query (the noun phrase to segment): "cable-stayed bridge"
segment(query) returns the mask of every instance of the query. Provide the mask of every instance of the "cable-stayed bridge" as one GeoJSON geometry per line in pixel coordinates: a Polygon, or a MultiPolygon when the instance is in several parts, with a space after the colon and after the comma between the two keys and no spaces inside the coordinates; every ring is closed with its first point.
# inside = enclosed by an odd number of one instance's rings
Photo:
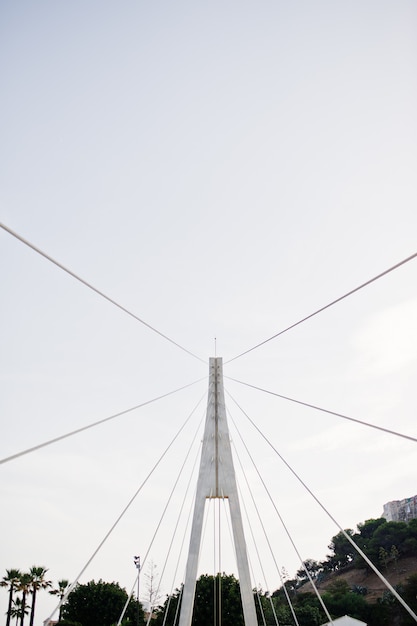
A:
{"type": "MultiPolygon", "coordinates": [[[[196,575],[205,525],[208,519],[206,500],[218,500],[217,519],[221,517],[220,508],[231,504],[227,519],[230,525],[230,534],[237,553],[237,566],[242,585],[242,595],[246,625],[254,626],[255,618],[251,588],[256,585],[256,576],[250,570],[255,567],[247,554],[247,545],[253,529],[250,523],[251,514],[247,515],[247,529],[244,533],[245,508],[254,494],[249,489],[249,495],[238,496],[244,489],[244,484],[238,484],[234,478],[235,470],[229,438],[223,388],[223,375],[220,358],[214,357],[209,364],[209,386],[208,407],[204,417],[206,426],[202,444],[201,461],[194,454],[194,467],[200,467],[195,496],[194,517],[189,519],[188,530],[191,534],[191,540],[185,539],[183,554],[188,555],[188,564],[184,573],[184,612],[180,619],[180,626],[189,626],[192,611],[193,585],[196,575]]],[[[112,422],[139,409],[181,392],[184,388],[176,388],[146,401],[43,441],[4,457],[1,461],[3,465],[48,448],[55,444],[90,431],[106,423],[112,422]]],[[[349,415],[255,385],[238,381],[235,377],[230,382],[286,401],[349,423],[358,427],[411,443],[417,440],[411,435],[349,415]]],[[[6,231],[111,304],[195,360],[205,362],[203,358],[178,343],[95,287],[7,228],[3,226],[6,231]]],[[[167,448],[150,469],[149,473],[105,534],[74,580],[74,584],[87,572],[90,565],[111,538],[134,502],[160,465],[189,422],[188,418],[167,448]]],[[[227,360],[225,366],[284,334],[411,261],[417,256],[412,255],[338,298],[318,309],[265,340],[227,360]]],[[[282,457],[277,447],[235,400],[231,395],[227,405],[232,405],[242,413],[269,449],[269,454],[277,456],[295,480],[299,482],[315,503],[334,523],[336,528],[342,529],[337,520],[325,507],[315,493],[286,459],[282,457]]],[[[301,562],[306,555],[300,553],[291,533],[282,517],[263,475],[259,473],[258,478],[276,511],[277,518],[301,562]]],[[[213,542],[217,553],[215,571],[221,571],[222,550],[219,536],[224,534],[222,522],[218,521],[213,542]]],[[[166,509],[177,496],[175,489],[181,479],[180,471],[175,478],[172,490],[166,503],[166,509]]],[[[242,460],[236,452],[237,465],[244,469],[248,459],[242,460]]],[[[234,449],[241,430],[236,427],[232,445],[234,449]]],[[[243,448],[251,459],[250,443],[243,441],[243,448]]],[[[150,428],[146,436],[150,439],[159,432],[150,428]]],[[[266,531],[263,542],[269,544],[270,536],[266,531]]],[[[184,461],[184,467],[191,454],[191,449],[184,461]]],[[[253,472],[257,473],[258,467],[254,461],[253,472]]],[[[196,405],[190,418],[199,410],[196,405]]],[[[270,558],[274,559],[272,545],[270,558]]],[[[277,578],[280,569],[277,561],[277,578]]],[[[161,523],[166,512],[164,507],[161,523]]],[[[258,544],[256,537],[251,543],[258,544]]],[[[193,382],[183,387],[194,386],[193,382]]],[[[146,556],[152,551],[149,546],[146,556]]],[[[243,482],[247,478],[243,471],[243,482]]],[[[198,428],[195,435],[198,441],[198,428]]],[[[194,486],[190,480],[191,491],[194,486]]],[[[234,415],[231,420],[234,425],[234,415]]]]}

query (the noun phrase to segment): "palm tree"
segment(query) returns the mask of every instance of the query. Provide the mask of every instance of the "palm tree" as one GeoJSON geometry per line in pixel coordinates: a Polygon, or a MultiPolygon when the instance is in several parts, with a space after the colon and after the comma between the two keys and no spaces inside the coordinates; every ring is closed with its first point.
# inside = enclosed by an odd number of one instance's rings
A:
{"type": "Polygon", "coordinates": [[[0,582],[0,586],[9,588],[9,597],[7,615],[6,626],[10,626],[11,615],[14,591],[17,589],[20,579],[21,573],[19,569],[9,569],[11,570],[6,570],[6,574],[0,582]]]}
{"type": "Polygon", "coordinates": [[[13,602],[13,605],[11,609],[10,616],[16,618],[16,626],[18,626],[19,619],[20,621],[22,617],[22,615],[29,614],[29,609],[30,608],[26,607],[23,609],[22,601],[20,597],[16,597],[13,602]]]}
{"type": "Polygon", "coordinates": [[[22,592],[21,608],[20,621],[20,626],[23,626],[25,614],[27,613],[27,606],[26,599],[27,595],[31,590],[31,584],[32,578],[29,573],[23,573],[20,577],[18,586],[18,590],[22,592]]]}
{"type": "Polygon", "coordinates": [[[32,603],[30,617],[30,626],[33,626],[34,620],[36,597],[37,591],[41,589],[46,589],[52,585],[52,582],[45,579],[45,575],[48,570],[43,567],[32,566],[29,571],[30,581],[30,591],[32,594],[32,603]]]}
{"type": "Polygon", "coordinates": [[[59,611],[59,621],[61,621],[63,608],[62,603],[63,598],[64,598],[68,588],[70,585],[69,581],[65,579],[58,581],[58,588],[48,591],[52,595],[58,595],[60,600],[59,611]]]}

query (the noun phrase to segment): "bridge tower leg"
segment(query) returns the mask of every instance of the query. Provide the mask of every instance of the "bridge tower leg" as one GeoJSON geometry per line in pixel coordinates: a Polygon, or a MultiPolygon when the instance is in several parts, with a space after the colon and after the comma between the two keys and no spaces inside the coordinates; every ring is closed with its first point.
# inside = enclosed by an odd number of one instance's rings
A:
{"type": "Polygon", "coordinates": [[[215,498],[227,498],[229,505],[240,587],[245,626],[257,626],[257,621],[249,570],[248,560],[235,474],[231,450],[231,446],[226,414],[224,395],[222,358],[214,357],[209,361],[209,388],[207,410],[192,526],[183,592],[179,626],[191,626],[203,522],[206,499],[215,498]]]}

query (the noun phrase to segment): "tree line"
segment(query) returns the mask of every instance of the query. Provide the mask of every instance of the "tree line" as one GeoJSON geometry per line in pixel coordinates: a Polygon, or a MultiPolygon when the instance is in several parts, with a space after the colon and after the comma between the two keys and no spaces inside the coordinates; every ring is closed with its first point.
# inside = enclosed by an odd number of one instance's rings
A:
{"type": "MultiPolygon", "coordinates": [[[[398,560],[410,556],[417,555],[417,519],[412,519],[408,523],[389,521],[382,518],[368,520],[357,525],[357,530],[345,529],[345,533],[351,538],[356,546],[381,570],[386,570],[391,562],[394,566],[398,560]]],[[[294,579],[288,582],[293,586],[297,588],[306,583],[310,577],[322,581],[331,573],[339,572],[346,568],[363,568],[369,570],[369,566],[354,546],[346,537],[342,531],[332,538],[328,547],[332,552],[321,562],[309,559],[303,562],[303,566],[298,570],[294,579]]]]}
{"type": "MultiPolygon", "coordinates": [[[[374,604],[366,603],[366,587],[351,587],[345,581],[333,577],[347,568],[369,568],[343,533],[339,532],[329,543],[330,554],[321,562],[310,559],[305,560],[293,579],[283,572],[284,585],[272,593],[254,589],[254,598],[260,625],[293,624],[295,615],[300,626],[317,626],[326,621],[320,602],[313,593],[300,593],[310,576],[319,586],[328,577],[335,578],[321,595],[333,619],[346,614],[366,622],[369,626],[397,624],[403,626],[413,623],[388,590],[374,604]],[[288,607],[287,594],[294,608],[288,607]]],[[[107,583],[101,580],[76,585],[60,609],[58,624],[62,626],[112,626],[116,624],[128,599],[128,593],[115,582],[107,583]]],[[[358,525],[356,532],[349,528],[345,531],[376,566],[383,570],[397,566],[397,561],[404,557],[417,554],[417,519],[408,522],[388,522],[383,518],[368,520],[358,525]]],[[[210,626],[213,622],[213,606],[221,608],[223,626],[244,626],[239,583],[234,576],[223,573],[216,576],[204,575],[197,580],[192,626],[210,626]]],[[[55,588],[46,577],[47,568],[34,566],[27,572],[8,569],[0,584],[8,589],[9,596],[6,625],[24,626],[25,619],[29,616],[29,626],[33,626],[37,593],[43,589],[63,599],[69,586],[68,580],[60,580],[55,588]]],[[[152,626],[163,626],[177,623],[181,604],[181,589],[177,589],[154,611],[152,626]]],[[[413,610],[417,612],[417,572],[396,589],[413,610]]],[[[145,625],[143,606],[133,597],[128,604],[124,619],[124,626],[145,625]]],[[[155,566],[151,567],[148,583],[149,600],[155,600],[155,566]]]]}
{"type": "MultiPolygon", "coordinates": [[[[6,622],[6,626],[10,626],[12,619],[16,620],[16,626],[24,626],[25,619],[29,614],[29,626],[33,626],[34,622],[37,593],[41,590],[49,590],[49,593],[56,595],[60,594],[64,585],[64,589],[69,585],[68,581],[59,581],[57,589],[52,589],[52,582],[46,579],[46,574],[48,570],[42,566],[32,566],[26,573],[18,569],[14,569],[6,570],[6,574],[0,582],[0,586],[7,588],[9,596],[6,622]]],[[[61,596],[63,597],[65,590],[61,596]]]]}
{"type": "MultiPolygon", "coordinates": [[[[100,580],[77,585],[67,598],[59,618],[58,626],[116,626],[128,598],[128,593],[115,582],[107,583],[100,580]]],[[[345,581],[337,577],[321,596],[333,619],[348,614],[373,626],[411,626],[414,622],[387,591],[376,604],[368,604],[360,590],[351,589],[345,581]]],[[[204,574],[197,580],[192,626],[213,626],[213,606],[220,613],[222,626],[244,626],[239,582],[234,576],[223,573],[216,576],[204,574]]],[[[318,626],[326,621],[326,617],[317,597],[311,593],[302,593],[294,587],[287,589],[292,605],[290,609],[283,586],[271,594],[254,588],[254,600],[259,624],[274,626],[278,624],[294,624],[294,614],[300,626],[318,626]]],[[[156,608],[152,617],[152,626],[172,626],[178,622],[182,593],[181,587],[167,597],[162,605],[156,608]]],[[[145,626],[146,622],[142,605],[134,598],[129,601],[122,626],[145,626]]],[[[409,605],[417,611],[417,574],[410,577],[407,582],[399,591],[409,605]]],[[[64,596],[66,585],[59,585],[56,589],[48,589],[49,593],[64,596]]],[[[16,614],[12,612],[7,615],[7,625],[16,614]]]]}
{"type": "MultiPolygon", "coordinates": [[[[347,614],[372,626],[411,626],[415,623],[390,593],[384,594],[380,601],[374,604],[367,603],[364,597],[359,590],[351,589],[345,581],[336,578],[321,596],[333,620],[347,614]]],[[[203,575],[197,581],[192,626],[213,626],[213,607],[221,608],[221,626],[244,626],[244,621],[240,593],[239,581],[232,575],[223,574],[215,576],[203,575]]],[[[328,620],[316,595],[312,593],[301,593],[292,588],[289,594],[292,607],[289,606],[283,587],[270,594],[259,589],[254,589],[254,599],[257,615],[257,623],[264,626],[274,626],[278,624],[295,625],[295,616],[299,626],[319,626],[328,620]]],[[[167,597],[163,605],[158,608],[152,621],[152,626],[178,625],[178,618],[181,606],[182,589],[176,589],[174,593],[167,597]]],[[[417,590],[417,574],[410,577],[406,585],[400,590],[403,597],[413,609],[417,610],[416,594],[417,590]]]]}
{"type": "MultiPolygon", "coordinates": [[[[111,626],[117,623],[128,599],[128,594],[117,582],[107,583],[100,580],[98,582],[92,581],[84,585],[79,584],[72,590],[64,604],[60,606],[58,620],[59,626],[111,626]]],[[[6,570],[6,575],[0,580],[0,585],[8,590],[8,606],[6,614],[6,626],[24,626],[29,615],[29,626],[33,626],[34,622],[37,593],[41,590],[46,590],[49,594],[57,596],[61,602],[69,588],[70,584],[68,580],[60,580],[54,589],[52,582],[45,577],[48,571],[45,567],[32,566],[27,573],[16,569],[6,570]]],[[[123,626],[132,625],[144,626],[144,608],[135,598],[131,598],[126,609],[123,626]]]]}
{"type": "MultiPolygon", "coordinates": [[[[259,625],[295,624],[294,613],[300,626],[318,626],[328,620],[315,593],[302,593],[302,587],[312,578],[320,588],[321,583],[330,578],[331,582],[321,596],[333,619],[347,614],[372,626],[392,625],[405,626],[415,623],[389,591],[383,592],[378,601],[372,604],[366,601],[367,588],[356,585],[350,587],[346,581],[337,578],[337,574],[348,568],[369,569],[368,564],[348,540],[342,531],[331,539],[329,546],[330,553],[322,562],[307,558],[292,580],[283,570],[281,578],[286,582],[272,593],[254,589],[254,597],[259,625]],[[291,600],[292,610],[288,605],[287,594],[291,600]]],[[[417,555],[417,519],[406,522],[389,522],[382,518],[368,520],[357,525],[357,530],[345,529],[353,541],[382,572],[389,567],[395,567],[401,558],[417,555]]],[[[217,577],[202,575],[197,582],[192,626],[209,626],[212,622],[213,606],[222,606],[222,626],[244,626],[240,596],[239,581],[232,576],[218,573],[217,577]]],[[[167,597],[164,604],[157,609],[153,626],[178,623],[176,618],[181,607],[181,589],[177,589],[174,593],[167,597]]],[[[397,590],[411,608],[417,613],[417,573],[410,576],[397,590]]]]}

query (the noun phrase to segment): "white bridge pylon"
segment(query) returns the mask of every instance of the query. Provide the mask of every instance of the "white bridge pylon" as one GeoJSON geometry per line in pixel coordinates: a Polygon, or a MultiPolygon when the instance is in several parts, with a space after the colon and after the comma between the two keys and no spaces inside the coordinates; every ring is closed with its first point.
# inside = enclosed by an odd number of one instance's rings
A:
{"type": "Polygon", "coordinates": [[[217,498],[228,499],[231,519],[245,626],[257,626],[255,606],[251,584],[245,539],[234,468],[225,406],[223,380],[222,359],[216,357],[209,360],[209,388],[206,419],[195,502],[188,557],[183,592],[179,626],[191,626],[194,602],[198,564],[206,499],[217,498]]]}

